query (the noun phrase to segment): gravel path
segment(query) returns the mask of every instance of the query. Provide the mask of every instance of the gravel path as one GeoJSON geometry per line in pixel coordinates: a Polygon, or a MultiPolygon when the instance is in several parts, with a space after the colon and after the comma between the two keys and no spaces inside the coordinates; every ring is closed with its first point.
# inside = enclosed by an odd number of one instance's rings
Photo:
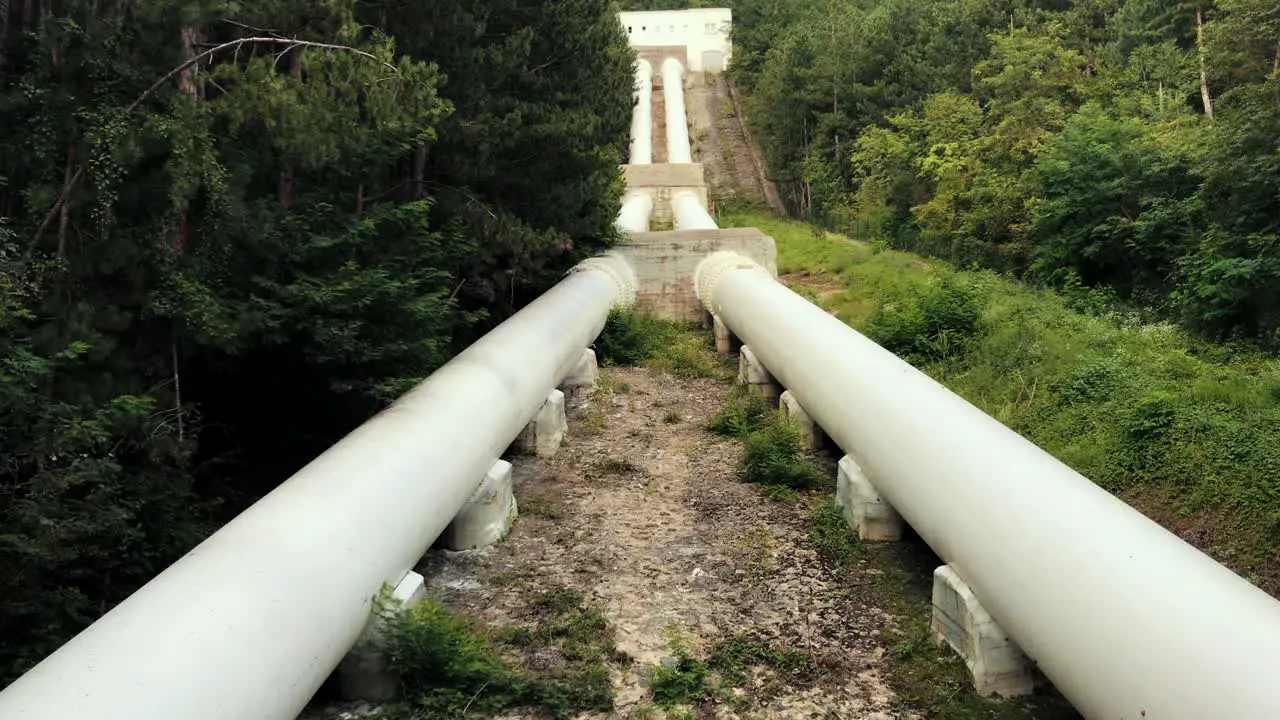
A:
{"type": "Polygon", "coordinates": [[[683,381],[645,370],[605,370],[605,391],[579,401],[570,411],[570,438],[552,461],[523,458],[516,462],[516,492],[521,515],[509,539],[495,548],[471,553],[434,553],[421,569],[447,604],[484,622],[502,626],[527,620],[527,594],[558,585],[580,590],[617,628],[617,647],[637,660],[630,670],[616,674],[617,718],[656,717],[649,706],[647,669],[670,655],[671,632],[684,637],[695,653],[744,630],[754,630],[777,646],[810,651],[824,673],[804,687],[776,686],[735,706],[699,707],[699,717],[892,719],[893,695],[881,678],[881,613],[835,584],[807,541],[807,518],[819,497],[787,503],[768,500],[758,488],[735,480],[739,446],[702,430],[709,417],[722,406],[728,388],[708,380],[683,381]]]}

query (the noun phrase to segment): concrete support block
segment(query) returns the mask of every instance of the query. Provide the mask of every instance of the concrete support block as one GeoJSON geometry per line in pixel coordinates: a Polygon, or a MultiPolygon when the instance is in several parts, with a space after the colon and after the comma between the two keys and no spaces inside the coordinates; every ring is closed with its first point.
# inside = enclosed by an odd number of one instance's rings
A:
{"type": "Polygon", "coordinates": [[[837,504],[843,509],[846,520],[858,533],[861,540],[885,541],[898,540],[902,537],[903,520],[894,508],[881,497],[852,456],[846,455],[838,462],[837,495],[837,504]]]}
{"type": "Polygon", "coordinates": [[[712,327],[715,340],[716,352],[722,355],[730,355],[739,350],[740,344],[726,324],[717,315],[712,315],[712,327]]]}
{"type": "MultiPolygon", "coordinates": [[[[398,679],[388,670],[388,661],[382,636],[383,616],[373,615],[360,638],[339,664],[337,671],[340,695],[347,700],[362,700],[374,703],[386,703],[395,699],[399,691],[398,679]]],[[[391,593],[391,607],[387,608],[387,612],[400,612],[420,602],[425,596],[425,579],[419,574],[409,570],[391,593]]]]}
{"type": "Polygon", "coordinates": [[[585,349],[579,361],[561,382],[559,389],[563,392],[567,399],[571,399],[595,388],[599,379],[599,369],[596,354],[592,349],[585,349]]]}
{"type": "Polygon", "coordinates": [[[939,647],[950,645],[964,660],[972,676],[976,692],[982,696],[1014,697],[1030,694],[1034,687],[1031,665],[1021,650],[984,608],[965,581],[948,565],[935,569],[932,596],[933,612],[930,628],[939,647]]]}
{"type": "Polygon", "coordinates": [[[541,457],[551,457],[556,454],[567,430],[567,421],[565,411],[565,394],[557,389],[551,392],[546,401],[517,439],[515,445],[518,452],[537,455],[541,457]]]}
{"type": "Polygon", "coordinates": [[[441,538],[442,544],[450,550],[467,550],[491,546],[506,537],[518,514],[518,509],[513,493],[512,465],[500,459],[495,463],[468,502],[447,528],[441,538]]]}
{"type": "Polygon", "coordinates": [[[776,403],[780,394],[780,388],[772,376],[747,345],[740,348],[738,382],[747,386],[749,390],[758,394],[772,403],[776,403]]]}
{"type": "Polygon", "coordinates": [[[812,451],[821,447],[823,434],[821,429],[801,406],[790,391],[784,391],[780,397],[779,406],[785,416],[800,429],[802,447],[806,450],[812,451]]]}

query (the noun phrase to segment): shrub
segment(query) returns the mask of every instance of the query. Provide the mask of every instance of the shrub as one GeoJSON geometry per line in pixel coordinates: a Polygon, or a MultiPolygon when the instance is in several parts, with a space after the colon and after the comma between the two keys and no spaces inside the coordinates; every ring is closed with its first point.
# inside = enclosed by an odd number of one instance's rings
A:
{"type": "Polygon", "coordinates": [[[820,470],[804,455],[799,430],[781,412],[773,411],[767,415],[764,423],[745,437],[742,470],[746,480],[767,486],[778,486],[790,488],[805,488],[819,481],[822,476],[820,470]]]}
{"type": "Polygon", "coordinates": [[[925,284],[919,293],[881,304],[867,321],[866,334],[880,345],[910,362],[920,364],[941,360],[961,354],[977,331],[979,316],[977,293],[972,284],[961,281],[945,273],[925,284]]]}
{"type": "Polygon", "coordinates": [[[728,437],[743,437],[767,423],[769,412],[768,404],[759,396],[749,392],[746,388],[739,386],[729,396],[725,404],[709,422],[708,428],[711,432],[728,437]]]}

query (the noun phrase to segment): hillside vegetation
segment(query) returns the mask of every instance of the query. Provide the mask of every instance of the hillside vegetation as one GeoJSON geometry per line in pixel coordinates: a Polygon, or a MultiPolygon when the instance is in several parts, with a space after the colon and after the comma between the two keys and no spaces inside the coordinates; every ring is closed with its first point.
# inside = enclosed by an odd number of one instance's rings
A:
{"type": "Polygon", "coordinates": [[[443,0],[424,4],[391,0],[158,0],[106,3],[90,0],[0,1],[0,578],[0,687],[121,600],[214,529],[546,287],[574,262],[612,243],[631,109],[633,56],[611,5],[587,0],[443,0]]]}
{"type": "Polygon", "coordinates": [[[1272,349],[1280,348],[1280,3],[1263,0],[732,0],[735,17],[733,74],[774,179],[794,212],[835,230],[951,261],[1006,271],[1054,287],[1090,286],[1208,336],[1250,338],[1272,349]]]}
{"type": "Polygon", "coordinates": [[[752,210],[721,212],[721,226],[755,226],[776,238],[782,279],[862,333],[921,368],[961,396],[1276,596],[1280,594],[1280,362],[1267,355],[1206,342],[1171,324],[1145,321],[1137,314],[1116,311],[1087,289],[1065,293],[1033,288],[987,270],[959,271],[944,263],[850,239],[752,210]]]}

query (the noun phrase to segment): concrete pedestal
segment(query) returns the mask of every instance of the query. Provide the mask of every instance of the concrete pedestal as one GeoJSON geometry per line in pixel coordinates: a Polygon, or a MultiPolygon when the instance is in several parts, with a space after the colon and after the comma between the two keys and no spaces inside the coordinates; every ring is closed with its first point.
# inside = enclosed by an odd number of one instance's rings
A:
{"type": "Polygon", "coordinates": [[[843,509],[846,520],[858,533],[860,539],[885,541],[898,540],[902,537],[903,520],[893,507],[881,497],[852,456],[846,455],[838,462],[837,495],[837,504],[843,509]]]}
{"type": "Polygon", "coordinates": [[[718,316],[712,315],[712,327],[715,340],[715,345],[717,353],[724,355],[731,355],[739,350],[740,344],[725,323],[718,316]]]}
{"type": "Polygon", "coordinates": [[[450,550],[467,550],[491,546],[506,537],[518,514],[517,506],[513,493],[512,465],[500,459],[493,466],[467,504],[446,529],[441,538],[442,544],[450,550]]]}
{"type": "Polygon", "coordinates": [[[740,350],[738,383],[747,385],[748,389],[764,398],[772,404],[776,404],[781,393],[781,389],[774,378],[757,358],[748,345],[743,345],[740,350]]]}
{"type": "MultiPolygon", "coordinates": [[[[347,700],[362,700],[374,703],[385,703],[395,699],[399,690],[398,681],[388,668],[388,662],[381,636],[382,617],[374,615],[370,621],[361,637],[339,664],[337,671],[340,695],[347,700]]],[[[425,598],[425,580],[417,572],[409,571],[391,593],[391,602],[387,612],[400,612],[425,598]]]]}
{"type": "Polygon", "coordinates": [[[559,389],[563,392],[567,400],[572,399],[590,391],[596,387],[599,379],[599,371],[596,353],[590,349],[585,349],[580,360],[561,382],[559,389]]]}
{"type": "Polygon", "coordinates": [[[938,646],[950,645],[964,660],[972,676],[976,692],[985,698],[994,695],[1012,697],[1030,694],[1035,686],[1030,664],[1020,649],[988,613],[965,582],[948,565],[935,569],[932,596],[933,611],[931,629],[938,646]]]}
{"type": "Polygon", "coordinates": [[[514,447],[517,452],[528,454],[535,454],[541,457],[551,457],[556,454],[567,430],[567,421],[565,411],[565,394],[559,389],[552,391],[545,403],[515,441],[514,447]]]}
{"type": "Polygon", "coordinates": [[[821,429],[801,406],[789,390],[780,395],[779,406],[783,413],[800,431],[802,447],[806,450],[812,451],[820,448],[822,444],[823,434],[821,429]]]}

